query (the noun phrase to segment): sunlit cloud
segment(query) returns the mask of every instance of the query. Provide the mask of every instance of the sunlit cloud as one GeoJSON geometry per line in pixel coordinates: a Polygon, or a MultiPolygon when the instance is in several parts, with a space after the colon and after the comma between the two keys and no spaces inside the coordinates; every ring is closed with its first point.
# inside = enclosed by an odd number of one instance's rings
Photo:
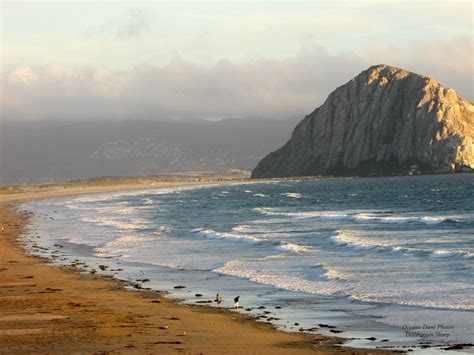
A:
{"type": "Polygon", "coordinates": [[[39,75],[30,67],[18,67],[10,72],[8,75],[8,80],[13,83],[18,84],[27,84],[38,80],[39,79],[39,75]]]}

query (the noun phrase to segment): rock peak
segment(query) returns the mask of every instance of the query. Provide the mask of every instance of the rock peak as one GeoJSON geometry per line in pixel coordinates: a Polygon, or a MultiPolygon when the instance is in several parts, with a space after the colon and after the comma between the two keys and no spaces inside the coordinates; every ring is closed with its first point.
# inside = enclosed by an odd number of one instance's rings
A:
{"type": "Polygon", "coordinates": [[[265,157],[253,171],[252,177],[274,177],[312,175],[373,175],[415,173],[442,173],[474,170],[474,107],[458,95],[455,90],[445,87],[432,78],[384,64],[379,64],[370,67],[330,94],[325,103],[303,119],[293,131],[291,139],[281,148],[265,157]]]}

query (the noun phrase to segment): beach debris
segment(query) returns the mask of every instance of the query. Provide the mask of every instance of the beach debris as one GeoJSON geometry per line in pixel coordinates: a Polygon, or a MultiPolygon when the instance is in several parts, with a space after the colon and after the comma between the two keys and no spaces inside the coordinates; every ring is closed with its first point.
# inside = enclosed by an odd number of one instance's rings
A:
{"type": "Polygon", "coordinates": [[[258,309],[264,309],[267,307],[263,306],[259,306],[258,309]]]}
{"type": "Polygon", "coordinates": [[[330,329],[330,332],[335,333],[341,333],[344,331],[334,329],[330,329]]]}
{"type": "Polygon", "coordinates": [[[161,301],[159,300],[152,300],[151,303],[161,303],[161,301]]]}
{"type": "Polygon", "coordinates": [[[98,266],[100,270],[105,271],[108,267],[109,266],[104,265],[100,265],[98,266]]]}
{"type": "Polygon", "coordinates": [[[238,296],[234,298],[234,304],[233,308],[235,309],[238,309],[239,307],[239,302],[240,296],[238,296]]]}
{"type": "Polygon", "coordinates": [[[1,232],[4,233],[5,229],[4,230],[4,226],[1,227],[1,232]]]}
{"type": "Polygon", "coordinates": [[[451,345],[445,348],[441,348],[444,350],[460,350],[466,348],[470,348],[474,346],[474,344],[470,343],[461,343],[457,344],[451,345]]]}
{"type": "Polygon", "coordinates": [[[201,300],[194,302],[197,303],[202,304],[207,303],[212,303],[212,301],[210,300],[201,300]]]}
{"type": "Polygon", "coordinates": [[[174,286],[174,289],[183,289],[187,287],[180,285],[176,285],[178,286],[174,286]]]}
{"type": "Polygon", "coordinates": [[[165,330],[169,328],[168,325],[164,325],[166,326],[160,326],[159,329],[164,330],[165,330]]]}
{"type": "Polygon", "coordinates": [[[279,306],[275,306],[275,309],[281,309],[283,307],[279,306]]]}
{"type": "Polygon", "coordinates": [[[368,337],[370,338],[366,338],[366,340],[374,341],[377,339],[374,337],[368,337]]]}
{"type": "Polygon", "coordinates": [[[51,288],[47,287],[49,288],[46,288],[42,291],[38,292],[41,293],[52,293],[60,291],[62,291],[61,289],[57,289],[51,288]]]}
{"type": "Polygon", "coordinates": [[[323,324],[321,323],[317,325],[322,328],[334,329],[337,327],[326,324],[323,324]]]}
{"type": "Polygon", "coordinates": [[[199,293],[197,293],[196,292],[195,297],[202,297],[203,295],[199,293]]]}

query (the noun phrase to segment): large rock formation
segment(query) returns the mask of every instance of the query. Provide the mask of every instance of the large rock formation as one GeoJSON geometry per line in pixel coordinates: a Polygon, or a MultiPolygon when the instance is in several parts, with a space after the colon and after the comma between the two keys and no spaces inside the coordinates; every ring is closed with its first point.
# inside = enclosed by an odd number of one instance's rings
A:
{"type": "Polygon", "coordinates": [[[460,97],[454,90],[443,86],[434,79],[385,65],[378,65],[371,67],[331,93],[322,106],[307,116],[296,126],[289,141],[280,149],[267,155],[252,172],[252,177],[275,177],[325,175],[376,175],[414,173],[444,173],[474,170],[474,106],[460,97]]]}

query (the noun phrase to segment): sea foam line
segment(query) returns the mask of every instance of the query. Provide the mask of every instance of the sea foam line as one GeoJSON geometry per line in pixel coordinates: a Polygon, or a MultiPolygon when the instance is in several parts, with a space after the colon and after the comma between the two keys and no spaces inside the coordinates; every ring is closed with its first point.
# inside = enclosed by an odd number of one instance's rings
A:
{"type": "MultiPolygon", "coordinates": [[[[225,240],[235,242],[244,242],[248,243],[255,244],[269,243],[275,245],[275,242],[267,239],[260,239],[247,234],[241,234],[224,232],[220,232],[210,229],[199,228],[197,229],[191,230],[191,233],[199,235],[207,238],[214,239],[225,240]]],[[[294,253],[303,253],[312,251],[312,247],[305,246],[290,242],[286,241],[280,241],[275,247],[276,250],[284,251],[294,253]]]]}
{"type": "Polygon", "coordinates": [[[265,207],[258,207],[253,210],[266,215],[277,216],[285,216],[297,219],[303,219],[310,218],[322,220],[344,220],[363,223],[370,222],[386,224],[395,224],[420,223],[430,225],[445,223],[455,223],[459,221],[449,216],[411,216],[389,215],[385,215],[373,213],[352,213],[337,211],[309,211],[293,212],[281,211],[276,209],[265,207]]]}
{"type": "Polygon", "coordinates": [[[350,247],[356,249],[374,249],[383,252],[399,252],[428,255],[431,258],[448,258],[453,257],[472,258],[474,254],[471,252],[463,250],[446,250],[442,249],[436,250],[423,249],[403,246],[394,241],[393,242],[387,241],[384,242],[369,238],[359,237],[355,231],[338,230],[334,235],[330,237],[331,241],[335,244],[344,247],[350,247]]]}
{"type": "Polygon", "coordinates": [[[248,235],[231,233],[223,232],[219,232],[209,229],[198,228],[191,231],[191,233],[206,237],[206,238],[215,239],[238,241],[252,243],[258,243],[262,242],[262,240],[248,235]]]}

